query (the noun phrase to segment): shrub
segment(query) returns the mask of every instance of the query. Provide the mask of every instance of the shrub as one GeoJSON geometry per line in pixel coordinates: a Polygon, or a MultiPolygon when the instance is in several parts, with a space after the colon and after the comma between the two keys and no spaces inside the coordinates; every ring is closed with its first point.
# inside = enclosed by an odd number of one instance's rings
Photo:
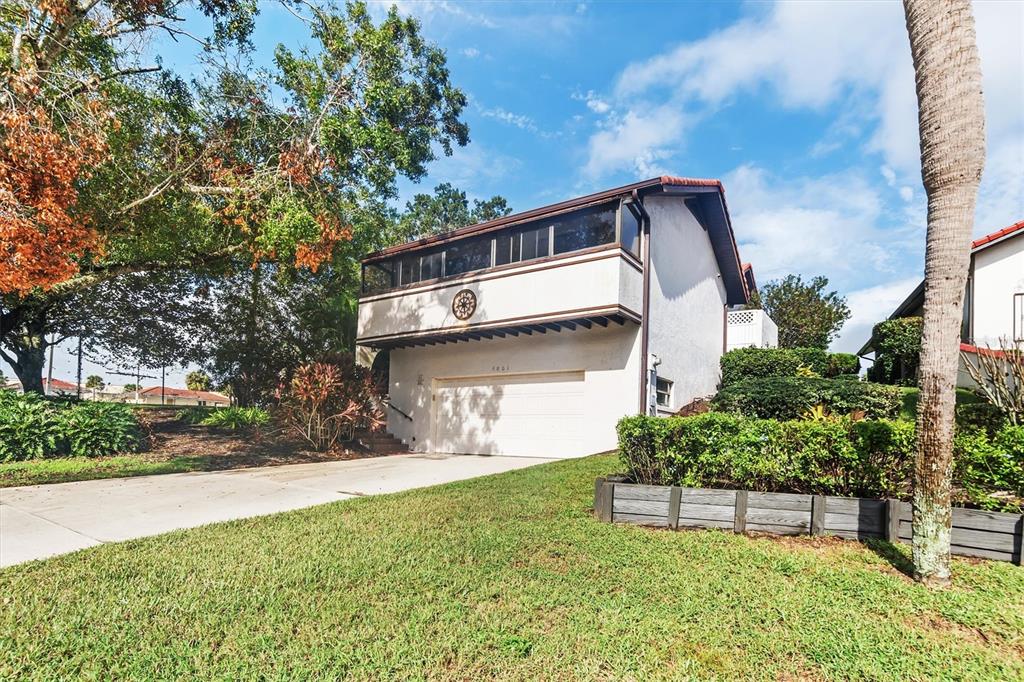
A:
{"type": "Polygon", "coordinates": [[[922,325],[922,317],[887,319],[875,325],[872,335],[872,342],[875,352],[875,362],[868,371],[868,379],[875,382],[907,386],[915,385],[918,370],[922,325]]]}
{"type": "Polygon", "coordinates": [[[770,492],[790,492],[875,497],[904,494],[912,467],[914,447],[913,424],[901,421],[855,421],[847,418],[800,421],[753,420],[720,412],[690,417],[660,419],[643,416],[626,418],[620,422],[620,454],[631,476],[640,482],[698,487],[736,488],[770,492]]]}
{"type": "Polygon", "coordinates": [[[711,402],[716,411],[735,413],[752,417],[782,419],[797,419],[816,406],[822,405],[828,413],[840,415],[859,413],[868,418],[895,418],[899,416],[902,405],[902,394],[900,388],[858,381],[839,381],[821,378],[783,377],[771,377],[739,381],[722,389],[711,402]]]}
{"type": "Polygon", "coordinates": [[[263,409],[256,407],[229,407],[206,412],[203,418],[199,423],[203,425],[233,429],[264,425],[269,421],[269,414],[263,409]]]}
{"type": "Polygon", "coordinates": [[[96,457],[137,450],[139,442],[139,425],[134,413],[128,405],[122,404],[91,402],[80,402],[60,412],[59,417],[63,438],[66,444],[66,450],[71,456],[88,457],[96,457]]]}
{"type": "Polygon", "coordinates": [[[954,443],[954,477],[959,489],[955,497],[959,501],[992,510],[1020,511],[1024,497],[1024,426],[1007,425],[991,435],[980,429],[962,429],[957,433],[954,443]]]}
{"type": "Polygon", "coordinates": [[[384,425],[381,396],[370,371],[366,368],[356,365],[352,356],[344,356],[330,361],[309,363],[298,368],[288,382],[279,389],[278,414],[285,426],[320,450],[331,450],[341,441],[353,439],[356,429],[366,428],[375,429],[384,425]]]}
{"type": "Polygon", "coordinates": [[[723,386],[728,386],[738,381],[754,378],[803,376],[808,377],[833,377],[843,374],[858,374],[860,366],[857,356],[844,353],[830,353],[817,348],[751,348],[734,349],[722,355],[720,362],[723,386]]]}
{"type": "MultiPolygon", "coordinates": [[[[854,420],[847,418],[779,421],[719,413],[710,413],[688,417],[659,418],[642,416],[624,418],[618,425],[620,457],[633,481],[649,484],[868,497],[909,497],[915,449],[914,423],[903,420],[854,420]]],[[[992,437],[978,429],[962,429],[956,436],[954,454],[954,501],[993,510],[1020,511],[1024,498],[1024,427],[1006,425],[992,437]]]]}
{"type": "Polygon", "coordinates": [[[52,456],[58,453],[60,445],[60,424],[57,408],[36,394],[18,394],[12,391],[0,390],[0,462],[24,460],[52,456]]]}
{"type": "Polygon", "coordinates": [[[860,370],[860,358],[856,355],[848,353],[833,353],[828,356],[825,376],[836,378],[853,376],[858,377],[860,370]]]}

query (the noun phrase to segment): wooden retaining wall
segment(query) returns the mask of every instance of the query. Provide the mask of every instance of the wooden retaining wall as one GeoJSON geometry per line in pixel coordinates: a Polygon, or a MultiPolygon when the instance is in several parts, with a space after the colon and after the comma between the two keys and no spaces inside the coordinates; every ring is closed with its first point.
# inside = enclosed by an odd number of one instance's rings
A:
{"type": "MultiPolygon", "coordinates": [[[[784,535],[830,535],[850,539],[880,538],[892,542],[911,542],[911,511],[909,503],[891,499],[884,500],[783,493],[763,493],[740,490],[701,489],[621,483],[598,478],[595,487],[595,514],[599,520],[676,529],[686,527],[730,529],[736,532],[761,532],[784,535]]],[[[1013,562],[1021,566],[1024,542],[1024,515],[953,508],[952,554],[1013,562]]]]}

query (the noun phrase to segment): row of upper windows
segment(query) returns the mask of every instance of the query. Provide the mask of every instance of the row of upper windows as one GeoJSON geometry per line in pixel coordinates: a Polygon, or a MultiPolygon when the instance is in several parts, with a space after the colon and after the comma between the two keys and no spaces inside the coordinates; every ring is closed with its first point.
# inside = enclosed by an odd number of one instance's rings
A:
{"type": "Polygon", "coordinates": [[[639,224],[625,202],[616,202],[492,233],[479,237],[462,239],[432,250],[415,251],[411,254],[364,265],[362,289],[364,294],[375,294],[399,287],[454,276],[498,266],[527,261],[618,242],[626,250],[639,255],[639,224]]]}

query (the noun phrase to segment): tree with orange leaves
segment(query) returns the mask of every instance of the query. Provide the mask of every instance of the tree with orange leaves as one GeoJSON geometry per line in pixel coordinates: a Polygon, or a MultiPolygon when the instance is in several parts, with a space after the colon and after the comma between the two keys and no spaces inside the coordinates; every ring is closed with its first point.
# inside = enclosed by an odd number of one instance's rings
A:
{"type": "Polygon", "coordinates": [[[215,22],[210,38],[192,37],[179,15],[186,2],[99,2],[92,0],[10,0],[0,12],[0,116],[5,124],[0,150],[0,354],[29,390],[41,390],[42,357],[60,323],[53,315],[73,297],[124,274],[174,270],[191,271],[272,260],[309,271],[353,254],[346,247],[359,231],[381,226],[372,216],[395,191],[396,176],[421,177],[437,146],[447,153],[468,139],[466,126],[459,119],[466,97],[449,83],[443,52],[422,40],[417,23],[392,11],[377,25],[359,1],[337,11],[307,2],[288,2],[288,9],[305,22],[321,49],[297,54],[279,45],[273,75],[248,68],[255,4],[199,0],[195,4],[215,22]],[[142,51],[126,52],[127,37],[158,34],[195,40],[209,70],[195,87],[144,62],[142,51]]]}

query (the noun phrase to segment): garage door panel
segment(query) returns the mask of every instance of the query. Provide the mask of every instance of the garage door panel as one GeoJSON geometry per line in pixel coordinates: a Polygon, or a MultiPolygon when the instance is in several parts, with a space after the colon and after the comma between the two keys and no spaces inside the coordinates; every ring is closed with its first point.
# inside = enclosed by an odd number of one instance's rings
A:
{"type": "Polygon", "coordinates": [[[583,372],[566,372],[541,375],[508,375],[484,377],[472,377],[439,382],[436,395],[435,449],[449,452],[549,456],[561,454],[567,445],[575,443],[583,433],[583,372]]]}

